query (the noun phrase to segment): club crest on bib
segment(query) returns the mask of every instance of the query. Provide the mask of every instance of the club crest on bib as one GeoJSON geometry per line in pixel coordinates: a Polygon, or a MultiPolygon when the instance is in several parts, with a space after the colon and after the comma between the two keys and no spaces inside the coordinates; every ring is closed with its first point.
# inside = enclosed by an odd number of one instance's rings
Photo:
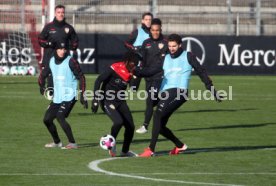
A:
{"type": "Polygon", "coordinates": [[[67,35],[69,32],[69,28],[67,26],[64,30],[67,35]]]}
{"type": "Polygon", "coordinates": [[[161,49],[165,46],[164,45],[163,43],[159,43],[158,45],[159,49],[161,49]]]}

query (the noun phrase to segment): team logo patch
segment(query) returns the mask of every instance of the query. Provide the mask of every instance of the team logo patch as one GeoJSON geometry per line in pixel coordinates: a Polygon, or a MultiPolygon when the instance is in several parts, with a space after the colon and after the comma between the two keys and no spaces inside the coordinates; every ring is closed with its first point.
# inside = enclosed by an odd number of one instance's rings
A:
{"type": "Polygon", "coordinates": [[[164,45],[163,43],[159,43],[158,45],[159,49],[161,49],[165,46],[164,45]]]}
{"type": "Polygon", "coordinates": [[[110,104],[109,107],[113,110],[115,110],[115,106],[112,104],[110,104]]]}
{"type": "Polygon", "coordinates": [[[65,27],[67,28],[64,29],[67,34],[69,33],[69,28],[65,27]]]}
{"type": "Polygon", "coordinates": [[[145,47],[145,48],[149,49],[147,48],[151,48],[151,44],[147,43],[145,47]]]}

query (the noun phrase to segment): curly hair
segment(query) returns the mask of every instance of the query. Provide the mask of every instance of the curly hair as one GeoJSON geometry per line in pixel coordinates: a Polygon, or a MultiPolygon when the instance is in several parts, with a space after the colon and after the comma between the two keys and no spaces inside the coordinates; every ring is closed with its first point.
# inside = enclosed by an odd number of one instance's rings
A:
{"type": "Polygon", "coordinates": [[[123,61],[127,63],[131,62],[135,62],[133,63],[137,64],[139,60],[137,54],[133,51],[129,51],[125,53],[123,57],[123,61]]]}

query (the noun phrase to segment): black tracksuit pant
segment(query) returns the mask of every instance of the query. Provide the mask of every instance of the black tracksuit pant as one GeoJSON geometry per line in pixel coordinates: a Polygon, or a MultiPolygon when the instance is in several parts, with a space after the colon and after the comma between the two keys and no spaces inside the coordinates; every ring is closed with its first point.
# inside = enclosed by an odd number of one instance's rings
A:
{"type": "Polygon", "coordinates": [[[146,90],[148,94],[148,96],[146,100],[146,104],[145,117],[144,124],[143,124],[147,129],[148,127],[153,114],[154,110],[154,108],[157,104],[159,100],[158,99],[158,95],[160,87],[161,87],[162,79],[158,79],[156,80],[146,80],[146,90]],[[153,91],[154,89],[154,93],[153,91]]]}
{"type": "Polygon", "coordinates": [[[126,101],[104,101],[104,106],[106,114],[109,116],[113,123],[112,127],[111,128],[111,135],[116,139],[117,136],[122,126],[124,126],[125,130],[124,135],[124,139],[122,148],[122,152],[127,153],[129,150],[129,148],[133,138],[135,128],[132,116],[126,101]]]}
{"type": "Polygon", "coordinates": [[[73,134],[69,123],[64,119],[68,117],[76,101],[74,99],[71,101],[67,102],[63,102],[60,104],[58,104],[51,102],[46,112],[43,120],[54,141],[56,144],[60,142],[60,139],[55,125],[53,122],[53,121],[56,117],[57,120],[60,124],[68,139],[69,143],[75,143],[75,138],[74,140],[73,134]]]}
{"type": "Polygon", "coordinates": [[[167,92],[162,92],[161,97],[163,98],[158,103],[156,110],[154,114],[153,121],[152,136],[151,141],[149,146],[150,148],[153,152],[155,151],[155,147],[158,139],[159,134],[163,135],[166,138],[170,140],[179,148],[183,146],[183,144],[173,133],[166,125],[170,117],[173,113],[175,111],[184,103],[186,102],[186,100],[184,96],[180,96],[176,94],[179,92],[183,93],[186,90],[174,88],[172,89],[168,89],[167,92]],[[166,94],[168,95],[167,99],[162,100],[166,97],[165,93],[166,94]]]}

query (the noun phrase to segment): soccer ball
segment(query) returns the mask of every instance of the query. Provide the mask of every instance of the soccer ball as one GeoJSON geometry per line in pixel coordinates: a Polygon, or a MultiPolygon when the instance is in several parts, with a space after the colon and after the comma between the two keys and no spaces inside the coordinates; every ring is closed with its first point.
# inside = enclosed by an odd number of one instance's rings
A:
{"type": "Polygon", "coordinates": [[[10,75],[18,75],[18,70],[17,66],[12,66],[10,69],[10,75]]]}
{"type": "Polygon", "coordinates": [[[25,66],[18,66],[18,75],[26,75],[27,73],[27,67],[25,66]]]}
{"type": "Polygon", "coordinates": [[[100,145],[102,149],[107,150],[111,150],[116,144],[115,138],[112,136],[108,134],[103,136],[102,136],[100,140],[100,145]]]}
{"type": "Polygon", "coordinates": [[[33,77],[36,73],[36,70],[34,66],[31,66],[27,67],[27,75],[32,75],[33,77]]]}
{"type": "Polygon", "coordinates": [[[47,90],[45,90],[44,95],[46,99],[50,101],[53,100],[53,89],[51,88],[47,88],[47,90]]]}
{"type": "Polygon", "coordinates": [[[8,75],[10,71],[10,70],[8,66],[2,66],[1,71],[1,75],[8,75]]]}
{"type": "Polygon", "coordinates": [[[10,71],[8,66],[0,66],[0,75],[8,75],[9,74],[9,70],[10,71]]]}

